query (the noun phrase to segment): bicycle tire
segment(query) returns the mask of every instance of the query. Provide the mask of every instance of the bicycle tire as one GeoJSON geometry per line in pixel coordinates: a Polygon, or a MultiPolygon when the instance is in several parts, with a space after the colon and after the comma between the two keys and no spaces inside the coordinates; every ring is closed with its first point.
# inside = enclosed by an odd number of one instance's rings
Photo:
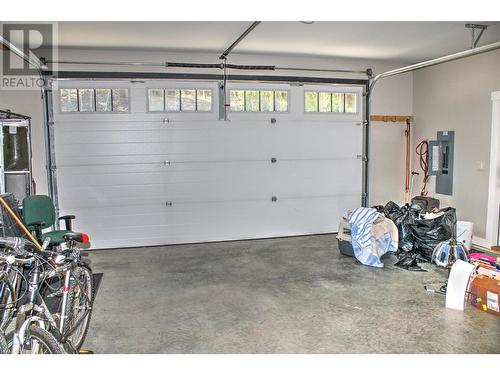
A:
{"type": "MultiPolygon", "coordinates": [[[[88,333],[91,317],[93,304],[95,296],[95,287],[93,273],[90,267],[81,263],[76,269],[74,274],[78,275],[85,274],[86,276],[83,282],[90,290],[88,294],[90,301],[90,308],[86,316],[81,323],[81,327],[78,327],[68,338],[76,350],[78,351],[82,346],[88,333]]],[[[76,320],[78,317],[73,317],[74,311],[79,309],[80,304],[77,296],[80,286],[77,282],[73,282],[70,288],[68,303],[68,317],[65,323],[65,331],[69,330],[73,328],[71,325],[73,318],[76,320]]]]}
{"type": "MultiPolygon", "coordinates": [[[[45,349],[46,347],[47,353],[35,353],[38,354],[64,354],[65,352],[60,344],[54,336],[49,332],[39,327],[35,326],[30,326],[26,333],[27,337],[34,339],[40,342],[45,349]]],[[[12,349],[13,340],[14,332],[10,332],[7,337],[7,352],[10,353],[12,349]]]]}

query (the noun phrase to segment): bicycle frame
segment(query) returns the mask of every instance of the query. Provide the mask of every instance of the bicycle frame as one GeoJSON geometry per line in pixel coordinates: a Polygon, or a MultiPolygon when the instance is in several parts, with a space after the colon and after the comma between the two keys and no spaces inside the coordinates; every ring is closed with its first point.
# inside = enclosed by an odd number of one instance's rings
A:
{"type": "MultiPolygon", "coordinates": [[[[28,284],[29,298],[28,302],[19,307],[17,311],[16,327],[14,333],[13,346],[12,353],[14,354],[22,352],[26,336],[26,332],[32,324],[36,324],[41,328],[50,331],[51,333],[61,345],[68,346],[71,351],[75,350],[71,342],[68,338],[79,326],[90,312],[91,308],[91,302],[88,296],[88,308],[76,322],[71,329],[64,330],[64,326],[67,318],[68,308],[68,300],[70,289],[71,277],[83,288],[83,285],[73,272],[76,259],[70,262],[66,262],[62,265],[42,272],[40,269],[40,261],[37,259],[28,284]],[[60,308],[60,316],[59,323],[57,323],[40,293],[41,285],[41,281],[63,274],[64,276],[64,282],[62,288],[62,300],[60,308]]],[[[14,290],[13,286],[9,286],[11,294],[14,290]]],[[[15,301],[15,297],[11,296],[11,301],[15,301]]]]}

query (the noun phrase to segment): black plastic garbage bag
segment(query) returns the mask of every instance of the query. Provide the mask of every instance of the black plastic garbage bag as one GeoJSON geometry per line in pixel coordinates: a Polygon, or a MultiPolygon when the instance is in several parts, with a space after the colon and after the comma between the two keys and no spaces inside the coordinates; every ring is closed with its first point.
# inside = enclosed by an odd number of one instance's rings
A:
{"type": "Polygon", "coordinates": [[[412,271],[423,272],[427,272],[427,271],[421,268],[418,264],[418,262],[422,262],[418,254],[406,253],[401,253],[398,257],[398,261],[394,265],[401,268],[412,271]]]}
{"type": "Polygon", "coordinates": [[[425,260],[430,260],[435,247],[441,242],[451,239],[455,232],[456,222],[456,209],[449,207],[443,209],[437,212],[443,212],[444,214],[438,217],[431,219],[426,219],[416,220],[410,225],[411,232],[414,242],[414,251],[419,253],[425,260]]]}
{"type": "Polygon", "coordinates": [[[399,236],[399,243],[398,247],[401,251],[406,252],[412,251],[414,242],[413,234],[409,225],[413,224],[417,215],[417,211],[411,208],[407,205],[400,207],[394,202],[390,201],[385,206],[382,211],[387,218],[391,219],[398,228],[399,236]]]}

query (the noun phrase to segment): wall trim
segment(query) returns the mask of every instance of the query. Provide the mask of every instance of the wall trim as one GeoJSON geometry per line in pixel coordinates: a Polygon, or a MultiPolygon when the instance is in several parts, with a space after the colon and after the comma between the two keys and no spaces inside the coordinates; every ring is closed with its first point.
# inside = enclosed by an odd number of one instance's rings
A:
{"type": "Polygon", "coordinates": [[[499,148],[500,144],[499,140],[500,134],[500,91],[496,91],[491,94],[492,104],[492,117],[491,134],[489,180],[487,217],[486,228],[486,235],[485,242],[487,248],[497,243],[497,236],[499,213],[500,190],[497,186],[498,172],[497,173],[498,166],[499,148]]]}
{"type": "Polygon", "coordinates": [[[475,236],[473,236],[472,241],[472,247],[478,247],[482,248],[487,249],[489,250],[491,245],[489,243],[486,238],[479,237],[475,236]]]}

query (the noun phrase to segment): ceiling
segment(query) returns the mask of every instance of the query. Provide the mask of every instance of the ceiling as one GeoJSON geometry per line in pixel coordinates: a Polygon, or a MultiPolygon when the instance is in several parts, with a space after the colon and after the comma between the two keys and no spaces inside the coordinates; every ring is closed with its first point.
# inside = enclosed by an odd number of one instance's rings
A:
{"type": "MultiPolygon", "coordinates": [[[[359,58],[416,62],[471,48],[471,31],[464,26],[466,22],[322,22],[307,23],[285,21],[287,22],[262,22],[238,45],[234,52],[243,53],[289,54],[359,58]]],[[[252,22],[59,22],[59,46],[63,47],[179,51],[222,53],[252,22]]],[[[500,41],[500,22],[480,22],[489,26],[480,40],[479,45],[500,41]]]]}

